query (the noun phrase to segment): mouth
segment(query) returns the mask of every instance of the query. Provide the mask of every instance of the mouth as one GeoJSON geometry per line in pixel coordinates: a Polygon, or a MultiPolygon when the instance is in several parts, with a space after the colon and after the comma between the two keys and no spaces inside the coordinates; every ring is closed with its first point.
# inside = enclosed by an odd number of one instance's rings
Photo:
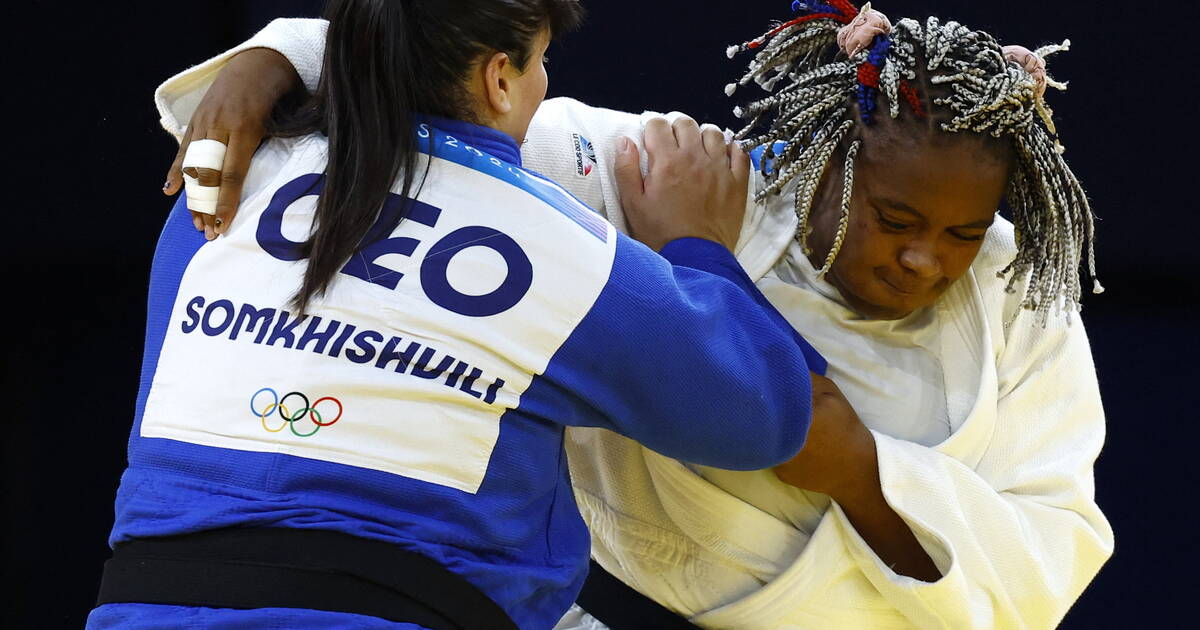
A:
{"type": "Polygon", "coordinates": [[[889,281],[886,277],[880,276],[881,282],[894,292],[900,295],[907,296],[913,296],[917,294],[917,290],[909,288],[903,288],[889,281]]]}

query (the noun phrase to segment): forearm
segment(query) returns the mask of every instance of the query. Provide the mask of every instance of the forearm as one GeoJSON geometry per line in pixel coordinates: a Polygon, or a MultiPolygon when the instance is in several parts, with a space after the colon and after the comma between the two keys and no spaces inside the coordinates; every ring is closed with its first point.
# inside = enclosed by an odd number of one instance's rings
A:
{"type": "Polygon", "coordinates": [[[979,468],[1020,476],[1020,488],[1037,488],[1038,495],[997,489],[1014,487],[1006,480],[988,479],[959,460],[925,446],[875,433],[880,484],[889,506],[902,517],[943,576],[934,582],[918,581],[890,567],[891,561],[838,504],[844,532],[842,541],[874,588],[920,627],[972,628],[1054,627],[1111,551],[1111,532],[1083,486],[1089,476],[1074,473],[1072,458],[1089,459],[1093,444],[1087,436],[1063,430],[1074,439],[1070,445],[1039,436],[1058,457],[1021,453],[1019,457],[979,463],[979,468]],[[1018,462],[1044,462],[1034,467],[1013,463],[1018,462]]]}
{"type": "Polygon", "coordinates": [[[682,238],[669,243],[659,252],[674,265],[692,268],[723,277],[740,288],[761,307],[769,319],[782,331],[794,340],[804,354],[810,370],[820,375],[825,375],[828,367],[826,360],[788,322],[760,291],[734,257],[728,255],[723,246],[717,246],[700,242],[689,243],[693,238],[682,238]]]}
{"type": "Polygon", "coordinates": [[[687,258],[688,247],[720,249],[714,242],[678,242],[665,259],[623,235],[618,237],[612,276],[624,279],[607,287],[571,336],[556,352],[552,366],[580,366],[545,374],[546,391],[562,391],[576,401],[581,390],[588,405],[573,404],[579,413],[548,409],[542,413],[566,425],[602,427],[620,433],[667,457],[733,470],[755,470],[787,460],[801,447],[811,414],[807,362],[801,351],[736,284],[716,273],[670,263],[672,252],[681,259],[687,258]],[[597,361],[595,339],[620,339],[605,346],[603,361],[597,361]],[[653,356],[670,360],[646,360],[648,347],[654,347],[653,356]],[[770,377],[774,387],[764,392],[760,384],[770,377]],[[567,389],[549,383],[572,383],[567,389]]]}
{"type": "Polygon", "coordinates": [[[942,576],[907,524],[887,502],[882,491],[874,439],[868,434],[864,449],[863,464],[856,486],[838,494],[836,498],[854,528],[880,559],[896,573],[928,582],[936,581],[942,576]]]}
{"type": "Polygon", "coordinates": [[[274,20],[249,40],[202,63],[192,67],[168,79],[156,89],[155,98],[163,127],[178,138],[182,135],[195,110],[220,72],[235,56],[244,51],[257,48],[271,49],[286,57],[306,89],[310,91],[314,90],[319,80],[325,33],[327,23],[323,20],[294,18],[274,20]]]}
{"type": "Polygon", "coordinates": [[[831,453],[830,457],[779,477],[803,482],[829,475],[836,479],[817,488],[793,482],[833,497],[834,503],[801,558],[812,599],[832,608],[860,606],[865,592],[876,593],[916,628],[1054,628],[1113,551],[1113,532],[1095,502],[1091,469],[1104,440],[1103,412],[1083,329],[1056,322],[1058,330],[1033,323],[1012,333],[1000,368],[999,399],[994,405],[977,405],[950,446],[929,447],[872,430],[869,446],[852,432],[824,436],[832,447],[809,454],[831,453]],[[853,585],[843,564],[834,559],[847,553],[870,586],[853,585]],[[926,582],[919,567],[931,560],[941,577],[926,582]],[[841,587],[845,597],[833,595],[841,587]]]}

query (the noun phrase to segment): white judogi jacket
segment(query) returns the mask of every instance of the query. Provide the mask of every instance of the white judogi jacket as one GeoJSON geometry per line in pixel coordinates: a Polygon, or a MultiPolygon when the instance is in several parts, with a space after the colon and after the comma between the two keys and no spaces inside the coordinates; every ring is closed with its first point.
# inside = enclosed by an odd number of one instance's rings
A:
{"type": "MultiPolygon", "coordinates": [[[[1113,551],[1113,532],[1094,500],[1093,465],[1104,440],[1104,417],[1087,336],[1077,316],[1052,315],[1044,327],[1029,313],[1015,315],[1021,293],[1006,294],[997,273],[1016,255],[1012,224],[998,217],[971,268],[935,305],[898,321],[869,321],[857,317],[791,246],[796,223],[787,192],[760,205],[750,199],[737,257],[763,292],[830,363],[830,373],[875,436],[883,492],[890,505],[905,519],[944,577],[930,584],[894,573],[876,556],[829,497],[785,486],[770,472],[735,473],[685,466],[605,430],[570,429],[567,444],[577,499],[592,532],[593,556],[611,573],[669,608],[706,628],[1049,628],[1057,624],[1113,551]]],[[[552,99],[538,111],[522,151],[526,166],[555,180],[623,230],[625,225],[613,172],[616,140],[624,134],[640,143],[642,125],[652,114],[634,115],[593,108],[568,99],[552,99]]],[[[318,79],[325,24],[316,20],[277,20],[248,42],[165,82],[156,95],[165,128],[179,136],[218,69],[237,51],[262,45],[287,55],[311,90],[318,79]]]]}

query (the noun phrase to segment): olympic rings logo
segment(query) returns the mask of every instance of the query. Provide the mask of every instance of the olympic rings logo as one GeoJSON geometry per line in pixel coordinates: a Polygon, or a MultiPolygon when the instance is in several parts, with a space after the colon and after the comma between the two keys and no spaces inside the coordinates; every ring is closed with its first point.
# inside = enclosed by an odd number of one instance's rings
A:
{"type": "Polygon", "coordinates": [[[343,405],[337,398],[326,396],[311,403],[306,394],[296,391],[285,394],[281,399],[275,389],[264,387],[253,394],[250,400],[250,409],[253,415],[259,418],[264,429],[272,433],[279,433],[286,427],[290,428],[291,432],[298,437],[309,437],[316,434],[320,429],[337,423],[343,415],[343,405]],[[336,405],[337,414],[327,421],[317,407],[323,403],[327,403],[326,412],[332,411],[332,405],[336,405]],[[307,415],[313,426],[312,431],[304,432],[297,430],[297,422],[303,420],[307,415]],[[292,413],[287,406],[287,402],[294,397],[299,397],[303,404],[292,413]],[[273,400],[260,410],[256,405],[262,394],[270,394],[273,400]],[[273,428],[268,424],[268,418],[277,413],[283,422],[277,427],[273,428]]]}

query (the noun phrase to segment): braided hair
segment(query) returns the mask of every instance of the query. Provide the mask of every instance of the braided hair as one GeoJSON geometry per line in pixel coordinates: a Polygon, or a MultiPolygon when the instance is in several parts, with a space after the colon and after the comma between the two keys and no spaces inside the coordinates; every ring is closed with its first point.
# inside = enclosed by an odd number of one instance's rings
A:
{"type": "MultiPolygon", "coordinates": [[[[1052,117],[1033,76],[1021,66],[1006,59],[998,42],[986,32],[973,30],[954,21],[904,19],[852,55],[838,52],[837,31],[860,14],[848,0],[814,0],[792,3],[799,16],[746,43],[728,48],[729,57],[745,51],[757,51],[743,78],[725,88],[729,96],[754,81],[771,95],[735,108],[735,115],[749,122],[736,136],[745,146],[765,148],[760,164],[765,184],[757,193],[758,202],[794,183],[795,211],[800,222],[795,236],[808,255],[806,238],[814,197],[827,166],[837,157],[845,155],[840,219],[832,247],[818,274],[828,273],[838,255],[847,228],[855,159],[862,141],[861,127],[873,125],[884,96],[888,115],[896,120],[906,108],[931,131],[962,132],[1011,141],[1016,161],[1007,185],[1006,202],[1012,212],[1018,250],[1015,259],[997,275],[1010,278],[1005,289],[1012,294],[1019,279],[1029,277],[1020,307],[1037,312],[1043,322],[1052,305],[1077,311],[1081,295],[1079,268],[1084,247],[1095,294],[1103,291],[1095,272],[1093,216],[1084,190],[1064,159],[1052,117]]],[[[1034,51],[1040,57],[1069,48],[1069,41],[1034,51]]],[[[1065,90],[1065,85],[1048,78],[1047,85],[1065,90]]]]}

